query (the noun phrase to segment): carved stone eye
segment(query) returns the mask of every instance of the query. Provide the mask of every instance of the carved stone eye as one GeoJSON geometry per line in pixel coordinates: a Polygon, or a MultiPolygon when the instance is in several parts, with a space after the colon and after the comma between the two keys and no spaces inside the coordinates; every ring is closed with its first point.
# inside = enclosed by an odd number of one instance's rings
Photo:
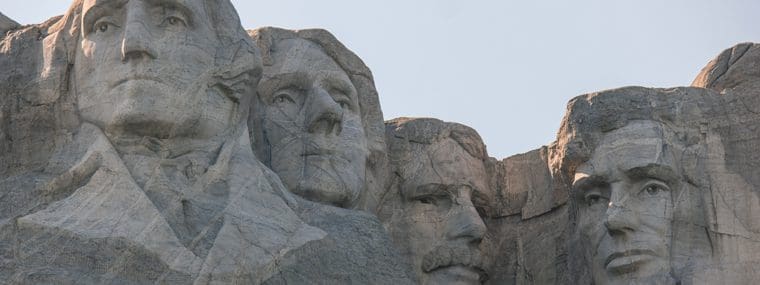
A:
{"type": "Polygon", "coordinates": [[[109,24],[104,22],[103,22],[96,24],[96,29],[100,32],[106,32],[109,28],[109,24]]]}
{"type": "Polygon", "coordinates": [[[164,21],[165,24],[172,26],[186,26],[185,20],[183,18],[175,16],[168,16],[164,21]]]}
{"type": "Polygon", "coordinates": [[[586,197],[586,202],[587,200],[588,205],[591,205],[599,203],[601,200],[601,196],[596,194],[593,194],[586,197]]]}
{"type": "Polygon", "coordinates": [[[587,205],[588,206],[594,206],[602,203],[606,203],[609,199],[601,194],[602,193],[595,192],[591,192],[593,193],[588,193],[584,198],[587,205]]]}
{"type": "Polygon", "coordinates": [[[422,198],[418,198],[418,201],[423,204],[435,204],[435,202],[434,198],[430,197],[420,197],[422,198]]]}
{"type": "Polygon", "coordinates": [[[653,196],[658,194],[661,192],[667,190],[662,187],[662,186],[654,184],[652,184],[645,187],[645,191],[648,192],[646,193],[653,196]]]}
{"type": "Polygon", "coordinates": [[[290,103],[294,103],[294,101],[290,95],[285,92],[281,92],[283,93],[278,93],[274,98],[273,103],[278,104],[290,103]]]}

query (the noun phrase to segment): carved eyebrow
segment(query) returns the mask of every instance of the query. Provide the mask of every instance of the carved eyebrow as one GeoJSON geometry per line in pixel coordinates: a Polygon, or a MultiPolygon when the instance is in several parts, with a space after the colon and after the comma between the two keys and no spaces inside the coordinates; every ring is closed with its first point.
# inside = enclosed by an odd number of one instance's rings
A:
{"type": "MultiPolygon", "coordinates": [[[[86,11],[82,21],[84,25],[83,30],[87,34],[90,30],[90,23],[105,14],[107,14],[107,10],[112,9],[117,9],[121,8],[131,0],[100,0],[86,11]]],[[[149,4],[155,6],[160,6],[178,10],[185,16],[188,25],[193,26],[195,13],[185,5],[179,1],[175,0],[148,0],[149,4]]]]}
{"type": "Polygon", "coordinates": [[[341,78],[330,77],[326,78],[326,80],[331,86],[333,88],[340,90],[345,93],[352,98],[356,96],[355,92],[356,94],[355,88],[352,83],[348,82],[347,81],[341,78]]]}
{"type": "Polygon", "coordinates": [[[412,188],[411,187],[403,191],[403,196],[407,199],[411,199],[417,197],[429,195],[444,194],[447,187],[447,185],[438,183],[428,183],[412,188]]]}
{"type": "Polygon", "coordinates": [[[303,86],[307,81],[307,76],[302,72],[292,72],[290,73],[285,73],[277,74],[266,79],[261,81],[258,88],[260,90],[265,91],[266,94],[259,94],[262,95],[267,95],[269,93],[283,87],[296,86],[303,86]]]}
{"type": "Polygon", "coordinates": [[[667,182],[668,184],[675,185],[679,180],[678,176],[674,170],[670,166],[661,164],[648,164],[648,165],[636,167],[633,167],[624,171],[625,175],[629,177],[634,179],[651,178],[661,180],[667,182]]]}
{"type": "Polygon", "coordinates": [[[186,1],[170,0],[147,0],[152,5],[157,6],[161,6],[167,8],[179,10],[179,12],[183,14],[186,18],[187,23],[190,27],[194,25],[194,16],[196,13],[186,5],[182,3],[186,1]]]}
{"type": "Polygon", "coordinates": [[[591,175],[579,179],[573,182],[572,187],[575,191],[583,192],[584,191],[590,189],[594,187],[603,185],[607,184],[607,180],[604,176],[596,175],[591,175]]]}
{"type": "Polygon", "coordinates": [[[118,9],[123,7],[129,0],[112,0],[108,1],[100,0],[102,1],[97,1],[97,3],[89,8],[84,14],[82,18],[82,23],[83,25],[82,30],[85,34],[90,32],[91,27],[91,23],[107,13],[107,10],[112,9],[118,9]]]}

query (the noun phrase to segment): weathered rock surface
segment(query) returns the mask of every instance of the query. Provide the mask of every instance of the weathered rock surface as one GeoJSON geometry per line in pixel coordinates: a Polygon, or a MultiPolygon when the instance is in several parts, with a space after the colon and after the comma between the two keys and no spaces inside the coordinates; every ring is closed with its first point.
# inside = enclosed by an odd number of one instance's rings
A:
{"type": "Polygon", "coordinates": [[[302,283],[312,279],[325,283],[375,283],[385,279],[400,284],[411,284],[408,266],[398,262],[395,251],[376,217],[371,214],[303,201],[286,190],[278,177],[255,158],[247,125],[252,90],[261,74],[260,52],[241,27],[229,1],[203,15],[200,1],[189,1],[185,10],[176,10],[172,28],[150,31],[140,29],[141,23],[161,20],[140,12],[141,4],[109,9],[112,14],[127,13],[145,17],[118,23],[103,22],[96,30],[82,32],[78,17],[90,7],[77,2],[64,17],[11,32],[2,42],[3,81],[2,112],[2,222],[0,228],[2,259],[0,274],[8,283],[95,284],[195,283],[199,284],[260,283],[302,283]],[[195,20],[188,44],[175,43],[171,33],[185,30],[189,16],[195,20]],[[208,37],[214,34],[235,44],[217,43],[208,37]],[[94,59],[108,63],[99,65],[89,64],[94,59]],[[140,97],[146,90],[153,98],[140,97]]]}
{"type": "Polygon", "coordinates": [[[4,14],[0,13],[0,39],[2,39],[9,30],[14,29],[20,26],[19,24],[6,16],[4,14]]]}
{"type": "MultiPolygon", "coordinates": [[[[757,118],[749,115],[740,119],[734,109],[728,108],[735,99],[710,90],[697,88],[654,89],[630,87],[601,92],[579,97],[571,101],[559,135],[556,150],[551,161],[556,178],[571,189],[568,254],[570,281],[576,283],[590,282],[607,284],[654,283],[710,284],[710,280],[723,280],[728,283],[745,284],[758,278],[750,268],[757,269],[759,238],[758,218],[760,207],[756,191],[759,187],[740,170],[753,167],[753,163],[731,160],[731,152],[751,150],[735,148],[737,134],[731,131],[736,126],[756,122],[757,118]]],[[[750,143],[756,152],[760,143],[750,143]]]]}
{"type": "Polygon", "coordinates": [[[369,213],[323,205],[304,201],[296,210],[303,219],[310,225],[325,231],[328,234],[324,238],[310,242],[301,247],[286,254],[278,264],[277,273],[263,283],[266,284],[415,284],[409,263],[401,258],[376,216],[369,213]]]}
{"type": "Polygon", "coordinates": [[[543,147],[539,149],[509,157],[500,161],[491,160],[497,170],[494,175],[497,192],[494,211],[486,220],[490,236],[498,237],[490,250],[492,257],[488,259],[493,261],[488,270],[491,277],[487,284],[561,284],[564,276],[566,251],[565,247],[567,219],[567,189],[555,186],[549,164],[549,147],[543,147]]]}
{"type": "Polygon", "coordinates": [[[327,31],[319,29],[311,29],[294,31],[271,27],[266,27],[248,31],[263,53],[264,71],[252,102],[253,111],[249,119],[249,125],[256,152],[263,162],[277,173],[289,190],[307,199],[321,203],[347,208],[362,209],[373,212],[384,191],[387,178],[387,152],[385,143],[382,112],[371,72],[364,62],[327,31]]]}
{"type": "Polygon", "coordinates": [[[245,31],[228,0],[190,0],[176,5],[147,1],[127,1],[121,6],[103,6],[104,1],[75,1],[67,13],[41,24],[22,26],[0,13],[0,280],[5,284],[609,284],[755,284],[760,275],[760,44],[744,43],[728,49],[709,63],[689,87],[663,89],[627,87],[583,95],[571,100],[555,143],[503,159],[490,158],[478,133],[466,126],[430,118],[401,118],[384,122],[372,74],[363,61],[324,29],[293,31],[269,27],[245,31]]]}
{"type": "Polygon", "coordinates": [[[249,118],[250,131],[257,156],[279,176],[288,190],[309,201],[294,209],[306,222],[326,231],[328,235],[323,239],[312,242],[286,256],[280,264],[278,271],[267,283],[278,284],[319,282],[323,284],[347,283],[352,284],[368,284],[383,280],[390,283],[405,284],[411,283],[410,267],[400,259],[378,219],[372,213],[379,198],[384,193],[387,171],[385,162],[387,153],[382,126],[382,114],[371,73],[361,60],[327,31],[316,29],[295,31],[267,27],[249,31],[262,53],[265,68],[252,102],[252,112],[249,118]]]}
{"type": "Polygon", "coordinates": [[[394,178],[379,213],[396,246],[401,249],[403,256],[412,266],[419,284],[478,284],[488,279],[485,269],[485,253],[490,249],[486,226],[482,218],[491,211],[494,194],[486,168],[488,156],[480,136],[472,129],[462,125],[429,118],[400,118],[386,122],[386,137],[389,147],[391,168],[394,178]]]}

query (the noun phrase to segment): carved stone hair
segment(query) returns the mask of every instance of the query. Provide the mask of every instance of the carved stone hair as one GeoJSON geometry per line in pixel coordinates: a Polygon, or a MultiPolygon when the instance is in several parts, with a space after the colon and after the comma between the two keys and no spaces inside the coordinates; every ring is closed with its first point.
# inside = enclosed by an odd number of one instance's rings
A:
{"type": "Polygon", "coordinates": [[[382,221],[387,221],[395,212],[394,206],[401,197],[398,187],[415,172],[419,170],[426,162],[418,156],[419,152],[432,145],[450,139],[454,141],[470,155],[484,163],[489,159],[485,145],[480,136],[474,129],[458,123],[446,122],[433,118],[396,118],[385,123],[386,129],[386,139],[388,144],[390,165],[392,175],[387,194],[383,199],[383,208],[377,213],[382,221]]]}
{"type": "MultiPolygon", "coordinates": [[[[606,133],[625,126],[630,122],[639,120],[654,121],[675,132],[675,136],[671,142],[686,148],[697,145],[702,139],[700,128],[709,110],[700,110],[699,101],[715,100],[706,90],[691,88],[658,89],[638,87],[625,87],[576,97],[568,103],[567,111],[557,135],[557,141],[552,147],[551,161],[552,169],[561,173],[555,173],[567,183],[579,165],[589,160],[603,137],[606,133]]],[[[690,182],[699,184],[698,178],[685,171],[684,175],[689,175],[690,182]]]]}
{"type": "Polygon", "coordinates": [[[398,118],[393,120],[386,122],[386,133],[389,140],[388,144],[391,151],[390,156],[394,158],[405,156],[404,152],[409,151],[405,145],[412,143],[425,144],[430,145],[446,139],[452,139],[473,157],[483,161],[487,159],[487,154],[486,147],[478,133],[473,129],[462,124],[447,122],[432,118],[398,118]]]}
{"type": "MultiPolygon", "coordinates": [[[[262,68],[260,52],[242,27],[236,10],[229,0],[203,0],[203,6],[208,16],[210,25],[214,31],[218,41],[215,57],[215,66],[219,71],[214,77],[215,81],[208,85],[220,85],[227,91],[239,93],[240,105],[245,107],[239,109],[241,118],[244,122],[247,117],[250,97],[251,91],[257,84],[261,74],[262,68]]],[[[75,64],[75,54],[79,46],[82,35],[82,12],[84,0],[75,0],[64,15],[55,21],[48,30],[45,40],[45,53],[50,55],[45,56],[43,64],[48,67],[47,72],[40,75],[42,82],[48,78],[71,78],[71,69],[68,67],[75,64]]],[[[70,82],[65,79],[62,86],[53,89],[60,94],[56,97],[70,97],[69,90],[70,82]]],[[[71,98],[60,98],[64,100],[76,100],[71,98]]]]}

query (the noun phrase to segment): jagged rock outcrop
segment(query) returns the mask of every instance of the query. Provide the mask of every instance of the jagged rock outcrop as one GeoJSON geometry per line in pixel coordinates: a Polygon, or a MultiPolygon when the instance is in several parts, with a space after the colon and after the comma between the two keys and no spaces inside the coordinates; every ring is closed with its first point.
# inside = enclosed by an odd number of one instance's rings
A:
{"type": "Polygon", "coordinates": [[[7,32],[20,26],[19,24],[1,13],[0,14],[0,39],[5,36],[6,32],[7,32]]]}

